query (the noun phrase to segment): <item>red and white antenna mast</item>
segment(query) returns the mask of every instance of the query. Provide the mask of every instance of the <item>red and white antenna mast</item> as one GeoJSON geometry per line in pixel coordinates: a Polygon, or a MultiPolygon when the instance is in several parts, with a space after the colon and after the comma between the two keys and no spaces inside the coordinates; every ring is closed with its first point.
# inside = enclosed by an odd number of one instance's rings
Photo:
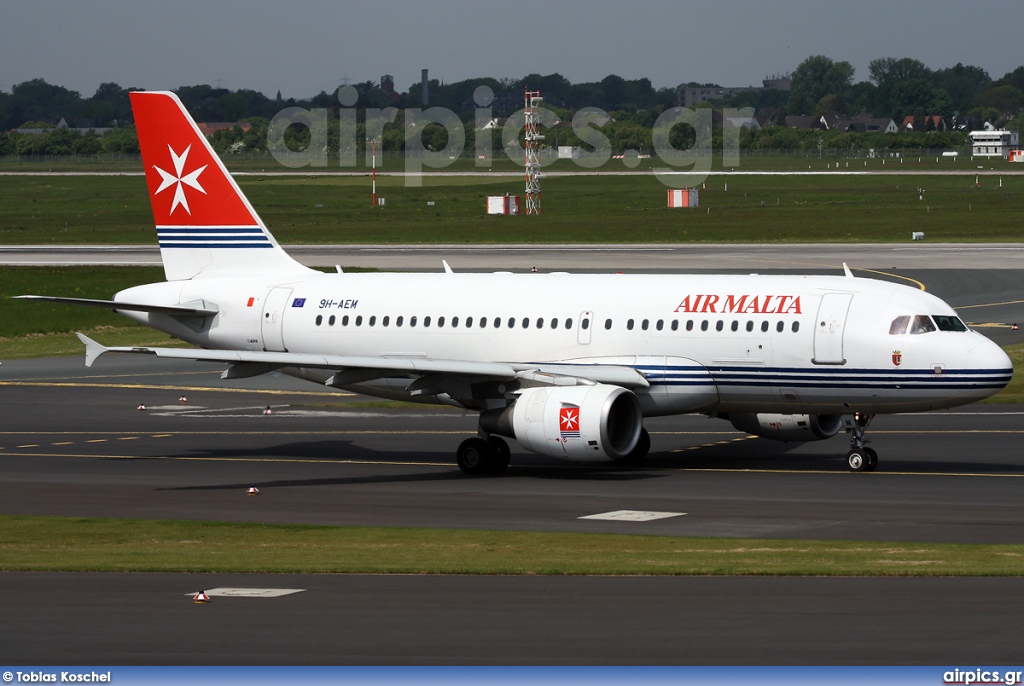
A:
{"type": "Polygon", "coordinates": [[[372,208],[377,206],[376,188],[375,184],[376,180],[376,154],[375,156],[376,139],[371,141],[371,158],[372,176],[371,174],[372,182],[372,208]]]}
{"type": "Polygon", "coordinates": [[[527,90],[525,94],[525,133],[526,215],[537,215],[541,214],[540,203],[540,175],[539,142],[545,138],[540,133],[540,110],[542,99],[540,92],[527,90]]]}

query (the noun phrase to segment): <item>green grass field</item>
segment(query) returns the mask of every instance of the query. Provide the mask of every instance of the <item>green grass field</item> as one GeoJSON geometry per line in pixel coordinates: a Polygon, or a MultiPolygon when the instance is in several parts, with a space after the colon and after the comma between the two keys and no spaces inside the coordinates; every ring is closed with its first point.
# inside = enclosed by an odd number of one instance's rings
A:
{"type": "MultiPolygon", "coordinates": [[[[378,196],[386,198],[386,206],[371,209],[369,177],[334,177],[305,174],[285,177],[239,177],[240,186],[281,243],[455,243],[898,242],[909,241],[911,231],[924,231],[928,241],[1016,241],[1021,239],[1020,219],[1024,204],[1024,176],[1004,177],[1001,189],[998,178],[987,176],[975,189],[973,176],[744,176],[727,178],[713,177],[701,192],[700,209],[667,209],[665,186],[652,176],[553,177],[542,180],[542,216],[486,216],[485,196],[509,193],[522,195],[522,179],[469,176],[424,178],[422,187],[408,187],[403,177],[378,177],[378,196]]],[[[143,177],[0,176],[0,244],[157,244],[143,177]]]]}
{"type": "Polygon", "coordinates": [[[1024,546],[793,540],[692,538],[659,536],[365,527],[341,527],[210,522],[35,517],[0,515],[0,570],[151,572],[595,575],[723,575],[904,576],[1024,576],[1024,546]]]}

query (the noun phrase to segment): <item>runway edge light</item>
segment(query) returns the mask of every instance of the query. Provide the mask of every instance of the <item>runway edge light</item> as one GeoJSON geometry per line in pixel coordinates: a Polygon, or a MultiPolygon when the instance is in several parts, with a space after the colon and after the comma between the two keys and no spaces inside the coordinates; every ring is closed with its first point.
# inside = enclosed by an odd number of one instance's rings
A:
{"type": "Polygon", "coordinates": [[[267,405],[263,411],[263,415],[268,415],[272,414],[271,406],[267,405]]]}
{"type": "Polygon", "coordinates": [[[258,495],[259,493],[258,487],[250,486],[247,491],[247,495],[251,496],[258,495]]]}
{"type": "Polygon", "coordinates": [[[210,598],[205,592],[204,590],[200,590],[193,598],[194,602],[197,604],[207,603],[210,602],[210,598]]]}
{"type": "Polygon", "coordinates": [[[140,411],[144,411],[147,409],[145,405],[146,404],[140,404],[137,409],[140,411]]]}

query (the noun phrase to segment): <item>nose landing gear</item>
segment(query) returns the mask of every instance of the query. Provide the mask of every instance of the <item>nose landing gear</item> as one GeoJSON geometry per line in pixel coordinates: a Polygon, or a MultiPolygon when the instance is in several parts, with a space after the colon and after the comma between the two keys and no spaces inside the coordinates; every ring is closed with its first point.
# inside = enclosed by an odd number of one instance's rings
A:
{"type": "Polygon", "coordinates": [[[867,442],[864,435],[867,427],[875,415],[855,413],[851,420],[847,420],[847,432],[851,434],[851,449],[846,456],[849,470],[855,472],[867,472],[874,471],[878,463],[878,456],[875,450],[864,446],[867,442]]]}

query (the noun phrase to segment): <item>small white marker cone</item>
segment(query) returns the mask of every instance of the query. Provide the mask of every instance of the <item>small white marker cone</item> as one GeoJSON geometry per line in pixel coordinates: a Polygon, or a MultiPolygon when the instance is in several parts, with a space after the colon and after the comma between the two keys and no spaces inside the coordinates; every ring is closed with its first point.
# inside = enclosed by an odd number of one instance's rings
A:
{"type": "Polygon", "coordinates": [[[247,495],[253,496],[259,494],[259,490],[255,487],[249,487],[247,491],[247,495]]]}
{"type": "Polygon", "coordinates": [[[272,414],[272,411],[270,406],[268,405],[263,411],[263,415],[268,415],[272,414]]]}
{"type": "Polygon", "coordinates": [[[147,409],[145,405],[146,404],[141,404],[138,406],[138,410],[143,411],[144,411],[147,409]]]}
{"type": "Polygon", "coordinates": [[[1015,331],[1018,330],[1018,325],[1015,323],[1011,325],[1010,329],[1015,331]]]}
{"type": "Polygon", "coordinates": [[[179,402],[182,403],[187,403],[187,397],[183,395],[179,397],[179,402]]]}
{"type": "Polygon", "coordinates": [[[194,597],[194,602],[198,604],[211,602],[209,596],[201,589],[194,597]]]}

